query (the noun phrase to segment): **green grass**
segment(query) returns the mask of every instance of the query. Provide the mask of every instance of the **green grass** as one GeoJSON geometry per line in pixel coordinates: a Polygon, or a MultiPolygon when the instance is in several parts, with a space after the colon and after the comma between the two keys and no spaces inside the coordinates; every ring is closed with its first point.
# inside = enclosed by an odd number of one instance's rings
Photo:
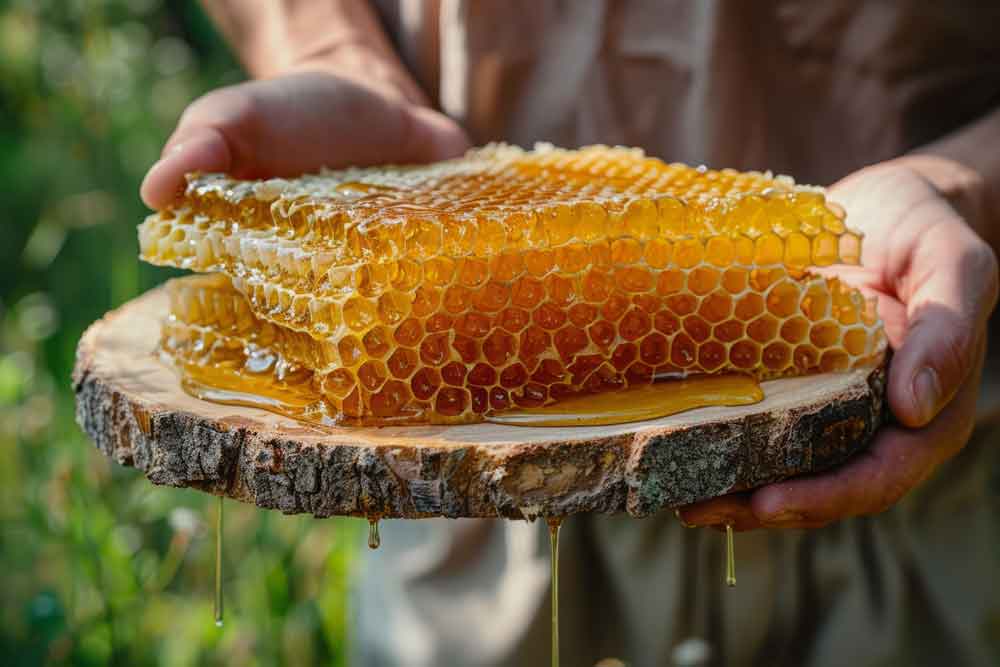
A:
{"type": "Polygon", "coordinates": [[[0,177],[3,215],[0,251],[0,582],[3,592],[0,647],[4,665],[219,665],[345,664],[346,588],[354,550],[364,538],[360,522],[289,517],[227,502],[225,540],[227,618],[222,630],[214,626],[212,607],[214,567],[214,500],[192,491],[153,487],[140,474],[107,461],[76,428],[69,379],[77,340],[87,324],[171,274],[136,262],[135,226],[146,212],[138,197],[138,185],[186,104],[208,89],[243,79],[242,72],[195,2],[147,0],[0,0],[0,177]]]}

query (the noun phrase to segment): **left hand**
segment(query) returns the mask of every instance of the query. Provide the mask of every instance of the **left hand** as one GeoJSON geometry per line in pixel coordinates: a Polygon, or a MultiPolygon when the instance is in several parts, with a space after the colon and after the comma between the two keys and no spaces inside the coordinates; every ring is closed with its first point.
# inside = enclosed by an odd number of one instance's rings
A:
{"type": "Polygon", "coordinates": [[[847,517],[874,514],[889,508],[965,445],[974,427],[975,406],[984,358],[987,321],[998,299],[997,259],[989,246],[974,232],[963,215],[973,214],[962,202],[976,201],[974,189],[983,183],[963,167],[940,158],[905,157],[857,171],[828,189],[829,199],[846,207],[848,224],[865,232],[862,266],[837,268],[844,280],[878,297],[878,307],[894,355],[888,372],[888,403],[899,424],[882,426],[868,449],[837,468],[822,473],[771,484],[749,492],[722,497],[680,508],[679,516],[685,524],[719,527],[730,523],[737,531],[759,528],[816,528],[847,517]],[[940,173],[962,173],[962,192],[944,190],[940,173]]]}

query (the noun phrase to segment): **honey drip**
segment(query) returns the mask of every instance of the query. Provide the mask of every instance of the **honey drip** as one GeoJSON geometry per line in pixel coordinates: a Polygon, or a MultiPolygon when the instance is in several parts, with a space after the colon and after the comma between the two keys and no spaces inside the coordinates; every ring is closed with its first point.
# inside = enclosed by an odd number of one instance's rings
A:
{"type": "Polygon", "coordinates": [[[561,518],[551,518],[547,520],[550,538],[551,596],[551,667],[559,667],[560,662],[559,653],[559,622],[558,618],[559,602],[558,562],[559,558],[559,533],[561,525],[561,518]]]}
{"type": "Polygon", "coordinates": [[[224,608],[222,587],[223,565],[222,559],[223,527],[223,496],[218,496],[215,529],[216,544],[215,555],[215,584],[214,613],[215,623],[217,627],[223,627],[223,622],[224,608]]]}
{"type": "Polygon", "coordinates": [[[486,417],[489,422],[506,425],[547,427],[619,424],[658,418],[697,408],[711,406],[736,406],[757,403],[765,397],[758,383],[751,377],[739,375],[716,376],[699,376],[682,379],[661,381],[616,392],[570,397],[550,406],[513,410],[486,417]]]}
{"type": "Polygon", "coordinates": [[[726,524],[726,584],[730,587],[735,587],[736,583],[735,568],[734,535],[732,524],[726,524]]]}
{"type": "Polygon", "coordinates": [[[373,550],[378,549],[381,543],[379,528],[379,519],[369,519],[368,547],[373,550]]]}

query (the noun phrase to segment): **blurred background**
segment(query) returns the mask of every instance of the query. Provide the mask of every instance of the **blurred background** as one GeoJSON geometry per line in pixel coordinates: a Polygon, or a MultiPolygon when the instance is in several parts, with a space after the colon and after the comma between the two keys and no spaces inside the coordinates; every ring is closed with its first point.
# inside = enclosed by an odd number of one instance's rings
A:
{"type": "Polygon", "coordinates": [[[225,556],[226,620],[221,630],[213,622],[214,501],[194,491],[154,487],[139,474],[106,461],[76,427],[70,379],[76,344],[84,328],[109,310],[167,278],[170,272],[138,263],[135,226],[147,212],[138,197],[138,185],[187,103],[212,88],[242,80],[243,74],[195,0],[0,0],[0,190],[3,196],[0,241],[0,588],[3,592],[0,654],[3,665],[215,665],[345,664],[346,584],[356,548],[364,539],[360,521],[289,517],[231,502],[226,505],[225,556]]]}

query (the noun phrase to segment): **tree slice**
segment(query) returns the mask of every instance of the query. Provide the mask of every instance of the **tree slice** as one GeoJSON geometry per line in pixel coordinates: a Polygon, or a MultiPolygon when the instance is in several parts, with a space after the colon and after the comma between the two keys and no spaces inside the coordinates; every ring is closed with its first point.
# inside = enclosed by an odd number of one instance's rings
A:
{"type": "Polygon", "coordinates": [[[416,518],[429,516],[534,518],[592,511],[646,516],[660,510],[827,468],[865,447],[884,417],[885,371],[880,368],[764,382],[765,400],[749,407],[704,408],[646,422],[609,426],[550,428],[506,426],[492,424],[358,428],[314,426],[257,409],[221,405],[195,399],[181,390],[177,373],[154,354],[161,321],[167,311],[166,294],[158,288],[112,312],[90,327],[79,344],[74,379],[78,422],[106,455],[139,469],[155,484],[197,488],[288,513],[416,518]]]}

